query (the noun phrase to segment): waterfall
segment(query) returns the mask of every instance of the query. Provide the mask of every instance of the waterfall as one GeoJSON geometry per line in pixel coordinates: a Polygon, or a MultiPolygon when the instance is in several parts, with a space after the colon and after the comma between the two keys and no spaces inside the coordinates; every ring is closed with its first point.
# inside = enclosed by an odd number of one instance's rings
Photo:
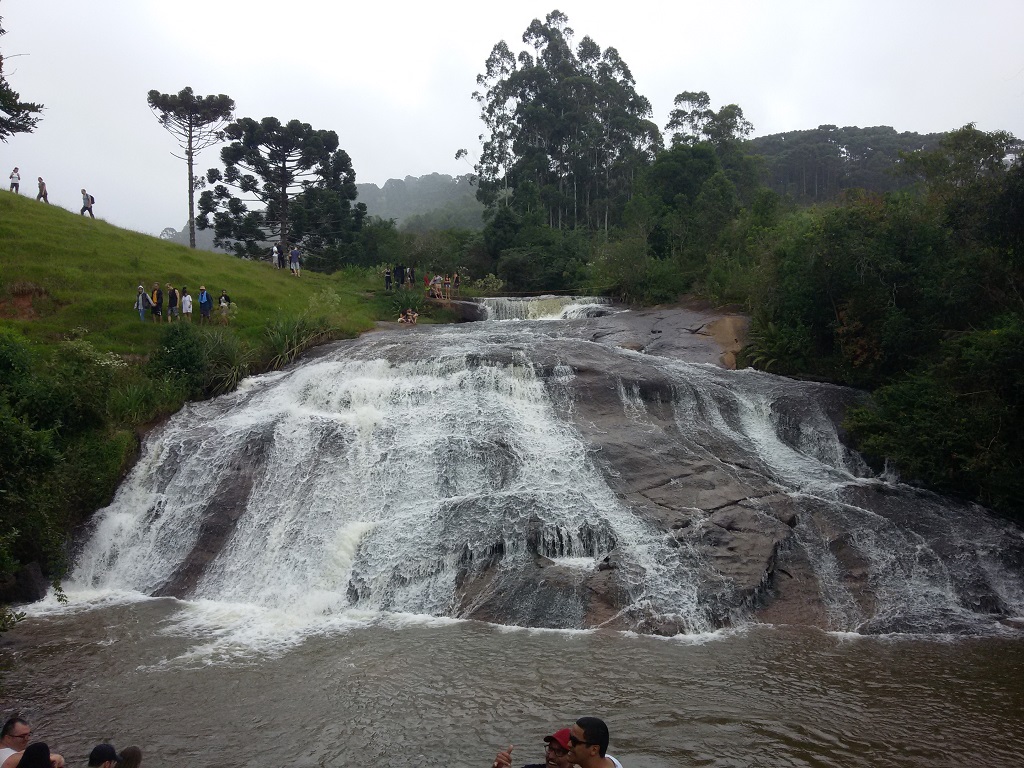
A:
{"type": "MultiPolygon", "coordinates": [[[[842,388],[671,360],[559,335],[551,323],[473,323],[414,333],[379,333],[335,345],[317,358],[281,372],[250,378],[233,394],[188,406],[147,438],[139,460],[108,507],[98,512],[65,590],[74,598],[108,594],[154,595],[276,612],[304,628],[340,617],[403,613],[555,628],[609,627],[667,634],[705,632],[757,618],[766,607],[820,603],[819,626],[842,631],[976,632],[1024,612],[1024,536],[984,511],[876,478],[840,438],[838,421],[857,394],[842,388]]],[[[573,314],[592,300],[553,298],[533,302],[502,300],[532,315],[573,314]]],[[[583,312],[565,324],[600,323],[583,312]]]]}
{"type": "Polygon", "coordinates": [[[499,297],[478,299],[477,302],[483,306],[487,320],[567,320],[600,316],[612,312],[611,301],[603,297],[567,296],[549,296],[522,298],[499,297]]]}

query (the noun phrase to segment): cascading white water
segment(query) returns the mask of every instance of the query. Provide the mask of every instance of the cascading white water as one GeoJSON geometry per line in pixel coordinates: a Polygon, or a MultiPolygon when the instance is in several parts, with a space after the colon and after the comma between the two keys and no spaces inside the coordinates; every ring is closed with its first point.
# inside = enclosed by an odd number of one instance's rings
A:
{"type": "MultiPolygon", "coordinates": [[[[200,535],[204,519],[220,502],[218,485],[253,462],[254,476],[227,544],[213,558],[188,593],[189,598],[257,605],[312,620],[345,610],[391,611],[458,616],[456,581],[467,562],[488,562],[500,553],[500,570],[511,576],[533,557],[526,545],[531,520],[538,526],[539,553],[571,568],[590,570],[616,546],[644,577],[635,583],[634,608],[672,616],[694,632],[713,628],[696,598],[698,569],[621,505],[590,463],[580,437],[553,413],[553,401],[529,364],[487,365],[448,350],[442,360],[393,363],[381,359],[347,360],[347,350],[281,374],[254,379],[241,391],[210,403],[192,405],[148,440],[144,454],[110,506],[98,514],[95,528],[66,589],[151,592],[174,579],[200,535]]],[[[570,605],[567,617],[547,616],[550,626],[577,626],[580,618],[570,605]]]]}
{"type": "Polygon", "coordinates": [[[605,314],[611,311],[611,300],[604,297],[566,296],[557,296],[551,295],[531,298],[499,297],[478,299],[477,302],[483,306],[487,320],[501,321],[506,320],[570,320],[605,314]]]}
{"type": "Polygon", "coordinates": [[[792,507],[793,543],[811,568],[832,629],[939,631],[987,610],[1024,613],[1024,583],[997,557],[1003,533],[960,508],[916,500],[911,492],[872,478],[861,460],[840,442],[830,396],[839,389],[751,372],[730,372],[561,337],[550,327],[527,323],[495,323],[372,334],[284,372],[253,378],[234,394],[187,407],[147,439],[141,458],[109,507],[99,512],[66,590],[74,599],[126,593],[172,595],[225,612],[271,611],[280,630],[298,633],[344,619],[390,612],[485,619],[534,626],[574,628],[601,623],[653,631],[697,633],[744,620],[765,583],[740,588],[719,570],[708,544],[718,503],[768,519],[773,493],[792,507]],[[595,436],[626,428],[638,443],[736,479],[739,487],[761,488],[752,498],[708,502],[703,509],[667,506],[692,520],[669,531],[623,499],[612,467],[579,430],[584,426],[595,436]],[[613,603],[601,614],[588,605],[599,566],[614,568],[613,603]],[[870,584],[870,601],[850,590],[851,566],[870,584]],[[965,558],[972,533],[985,546],[965,558]],[[997,598],[980,594],[978,585],[994,583],[997,598]]]}

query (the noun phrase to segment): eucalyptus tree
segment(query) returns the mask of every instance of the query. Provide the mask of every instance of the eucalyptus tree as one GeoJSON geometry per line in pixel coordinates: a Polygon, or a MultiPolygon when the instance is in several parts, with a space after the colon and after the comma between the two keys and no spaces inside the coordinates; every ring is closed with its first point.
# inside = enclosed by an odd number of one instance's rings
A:
{"type": "Polygon", "coordinates": [[[274,241],[320,250],[337,246],[358,231],[365,208],[351,206],[357,195],[354,171],[348,154],[339,148],[338,136],[334,131],[313,129],[309,124],[294,119],[285,124],[273,116],[258,120],[243,118],[229,124],[224,133],[231,143],[220,151],[224,171],[215,168],[208,170],[206,180],[214,188],[205,190],[200,197],[198,226],[203,229],[213,226],[217,246],[231,249],[241,257],[257,257],[267,249],[267,243],[274,241]]]}
{"type": "MultiPolygon", "coordinates": [[[[4,57],[0,53],[0,141],[6,142],[11,135],[18,133],[32,133],[40,119],[39,115],[44,107],[40,104],[22,101],[19,93],[13,90],[4,75],[4,57]]],[[[0,36],[7,33],[0,25],[0,36]]]]}
{"type": "Polygon", "coordinates": [[[533,214],[540,207],[550,228],[607,227],[611,210],[616,216],[629,196],[637,168],[651,161],[661,146],[660,131],[650,119],[651,104],[636,91],[631,73],[614,48],[603,50],[588,36],[575,45],[567,17],[556,9],[543,20],[533,20],[522,37],[528,48],[515,55],[504,40],[495,45],[477,82],[480,87],[473,95],[480,105],[485,131],[481,136],[482,151],[476,168],[481,200],[490,207],[503,204],[525,214],[533,214]]]}
{"type": "Polygon", "coordinates": [[[225,125],[232,119],[235,106],[234,100],[224,94],[205,96],[196,96],[191,87],[186,87],[177,94],[165,94],[155,90],[148,91],[147,103],[157,116],[158,121],[177,141],[184,153],[188,176],[188,222],[190,247],[196,248],[194,192],[203,181],[194,174],[194,160],[196,155],[203,150],[223,141],[225,125]]]}
{"type": "Polygon", "coordinates": [[[753,125],[745,118],[741,108],[734,104],[725,105],[716,112],[710,107],[710,98],[706,91],[692,92],[687,91],[677,95],[674,100],[674,108],[670,113],[666,131],[672,132],[672,144],[685,143],[690,144],[708,141],[719,147],[729,142],[746,138],[753,130],[753,125]]]}

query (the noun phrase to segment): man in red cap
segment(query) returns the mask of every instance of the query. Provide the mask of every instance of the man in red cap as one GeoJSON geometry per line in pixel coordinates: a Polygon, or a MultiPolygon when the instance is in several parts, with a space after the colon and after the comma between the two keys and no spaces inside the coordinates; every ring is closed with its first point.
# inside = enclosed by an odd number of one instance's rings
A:
{"type": "MultiPolygon", "coordinates": [[[[541,764],[529,764],[522,768],[569,768],[568,755],[570,744],[570,729],[565,728],[557,731],[543,739],[546,744],[545,753],[545,762],[541,764]]],[[[511,768],[513,744],[508,749],[498,753],[492,768],[511,768]]]]}

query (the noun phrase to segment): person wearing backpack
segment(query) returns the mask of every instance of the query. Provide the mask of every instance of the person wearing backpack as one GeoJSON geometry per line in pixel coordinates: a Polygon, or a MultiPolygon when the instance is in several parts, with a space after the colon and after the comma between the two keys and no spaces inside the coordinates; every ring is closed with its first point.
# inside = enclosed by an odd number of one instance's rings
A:
{"type": "Polygon", "coordinates": [[[87,211],[92,218],[95,218],[92,208],[95,201],[94,197],[87,193],[86,188],[81,190],[83,202],[83,206],[80,212],[81,215],[85,215],[87,211]]]}

